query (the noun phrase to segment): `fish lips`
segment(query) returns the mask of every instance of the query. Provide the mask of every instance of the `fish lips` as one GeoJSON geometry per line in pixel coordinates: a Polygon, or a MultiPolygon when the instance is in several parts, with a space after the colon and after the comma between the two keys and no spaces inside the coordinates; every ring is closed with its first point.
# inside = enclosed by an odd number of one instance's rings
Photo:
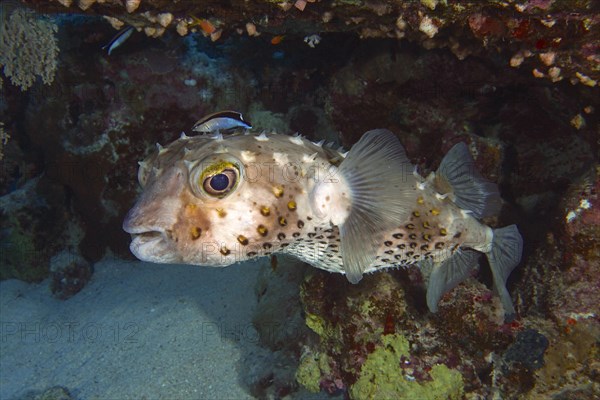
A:
{"type": "Polygon", "coordinates": [[[130,234],[132,238],[130,249],[134,256],[143,261],[158,263],[172,263],[181,261],[171,240],[164,229],[155,227],[146,227],[134,225],[128,215],[123,224],[124,231],[130,234]]]}

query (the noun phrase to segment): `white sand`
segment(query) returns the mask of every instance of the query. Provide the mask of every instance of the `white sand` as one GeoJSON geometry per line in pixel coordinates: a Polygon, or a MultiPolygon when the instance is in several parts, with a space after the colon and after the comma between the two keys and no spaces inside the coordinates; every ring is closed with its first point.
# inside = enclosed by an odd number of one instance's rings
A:
{"type": "Polygon", "coordinates": [[[51,297],[48,281],[35,285],[13,280],[0,282],[0,399],[11,399],[32,390],[42,390],[55,385],[66,386],[77,399],[244,399],[253,398],[240,386],[238,369],[246,367],[239,362],[256,350],[257,335],[250,321],[256,301],[253,291],[259,267],[258,263],[246,263],[225,268],[159,265],[136,262],[105,260],[96,264],[92,280],[79,294],[64,302],[51,297]]]}

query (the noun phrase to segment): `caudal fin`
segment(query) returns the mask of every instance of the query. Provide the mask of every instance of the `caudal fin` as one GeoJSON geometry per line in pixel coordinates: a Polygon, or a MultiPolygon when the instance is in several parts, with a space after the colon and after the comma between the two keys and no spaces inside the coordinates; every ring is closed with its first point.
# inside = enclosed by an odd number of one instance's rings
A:
{"type": "Polygon", "coordinates": [[[380,241],[381,232],[391,229],[406,220],[416,200],[414,178],[412,174],[412,167],[401,144],[396,136],[388,130],[380,129],[366,132],[354,146],[339,167],[339,172],[347,183],[350,193],[350,210],[348,216],[340,226],[341,252],[347,279],[352,283],[359,282],[365,269],[375,260],[380,241]]]}
{"type": "Polygon", "coordinates": [[[512,315],[516,312],[506,286],[506,282],[508,277],[512,271],[519,263],[521,259],[523,243],[521,235],[515,225],[511,225],[506,227],[494,230],[491,250],[486,254],[492,271],[494,283],[494,288],[501,300],[507,315],[512,315]]]}
{"type": "Polygon", "coordinates": [[[497,185],[485,179],[477,170],[473,159],[465,143],[461,142],[452,147],[443,159],[438,170],[436,172],[436,180],[442,189],[450,190],[451,197],[456,205],[465,210],[472,211],[476,218],[480,218],[497,214],[500,209],[502,204],[497,185]]]}

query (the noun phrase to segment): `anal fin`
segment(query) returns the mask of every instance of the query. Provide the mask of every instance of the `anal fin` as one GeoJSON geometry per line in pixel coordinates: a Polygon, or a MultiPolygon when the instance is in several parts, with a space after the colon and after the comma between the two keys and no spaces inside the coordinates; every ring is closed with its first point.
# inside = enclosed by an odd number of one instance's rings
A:
{"type": "Polygon", "coordinates": [[[430,266],[431,270],[427,287],[427,293],[426,297],[428,307],[431,312],[437,312],[438,308],[438,303],[442,296],[449,291],[468,278],[471,274],[478,266],[478,258],[480,254],[471,250],[464,250],[458,249],[451,257],[440,264],[430,266]]]}

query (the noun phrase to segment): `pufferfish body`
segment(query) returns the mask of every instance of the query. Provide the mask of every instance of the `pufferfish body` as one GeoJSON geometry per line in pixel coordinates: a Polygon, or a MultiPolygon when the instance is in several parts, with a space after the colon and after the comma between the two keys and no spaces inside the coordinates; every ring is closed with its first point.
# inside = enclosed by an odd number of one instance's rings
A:
{"type": "Polygon", "coordinates": [[[364,273],[418,264],[428,277],[427,304],[434,312],[442,295],[470,276],[477,266],[479,253],[487,254],[497,291],[508,315],[515,312],[505,285],[507,277],[520,260],[522,248],[521,237],[515,225],[495,230],[479,222],[480,218],[497,212],[501,204],[497,188],[473,169],[474,163],[466,146],[461,143],[451,149],[442,162],[438,171],[424,178],[417,173],[395,135],[387,130],[368,131],[346,155],[298,136],[278,134],[246,134],[184,136],[157,151],[140,164],[138,176],[143,192],[124,222],[124,230],[132,235],[131,252],[141,260],[160,263],[180,263],[219,267],[262,256],[280,253],[291,254],[320,269],[345,274],[350,282],[358,283],[364,273]]]}

